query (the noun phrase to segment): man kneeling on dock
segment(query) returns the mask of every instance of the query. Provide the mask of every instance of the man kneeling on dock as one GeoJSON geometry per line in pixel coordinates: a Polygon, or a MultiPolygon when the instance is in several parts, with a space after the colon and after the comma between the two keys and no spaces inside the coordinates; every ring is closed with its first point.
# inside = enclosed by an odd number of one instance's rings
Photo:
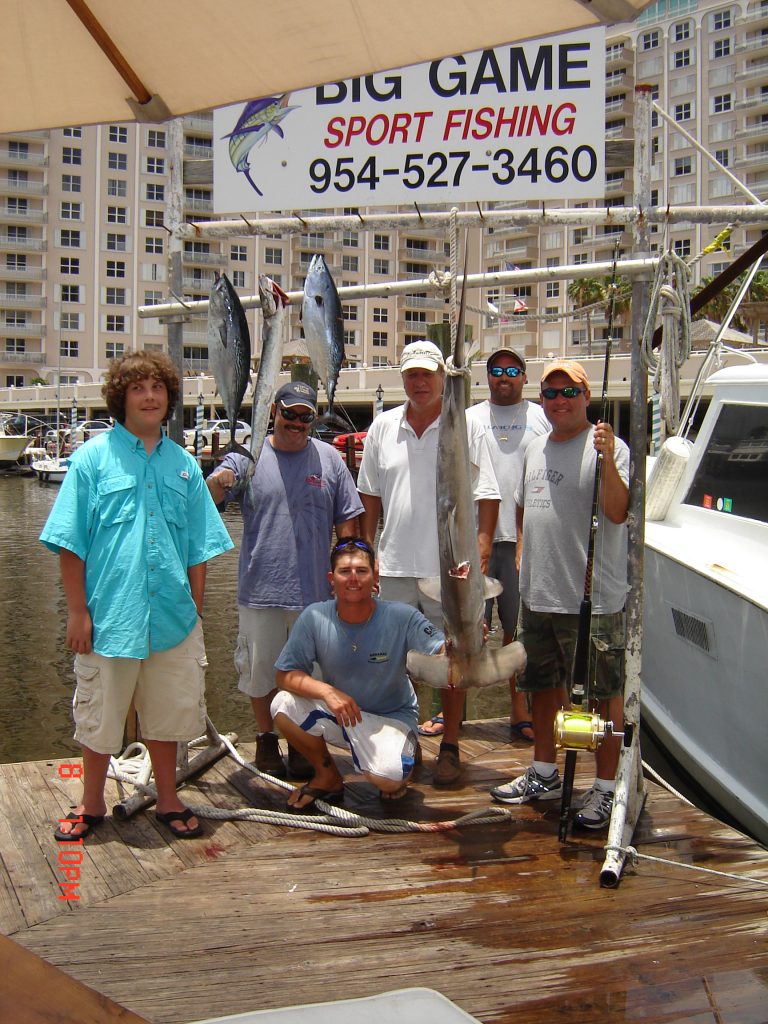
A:
{"type": "Polygon", "coordinates": [[[290,794],[286,808],[293,813],[313,814],[317,800],[335,804],[343,801],[343,781],[326,743],[350,748],[355,766],[378,790],[382,799],[393,800],[405,796],[417,749],[418,702],[405,670],[406,654],[412,649],[431,654],[439,653],[444,647],[444,635],[411,605],[377,600],[378,577],[373,549],[362,539],[342,539],[332,548],[329,580],[336,599],[311,605],[301,613],[276,663],[278,692],[271,706],[275,723],[287,740],[309,760],[314,769],[313,779],[290,794]],[[318,663],[322,679],[312,678],[313,663],[318,663]]]}

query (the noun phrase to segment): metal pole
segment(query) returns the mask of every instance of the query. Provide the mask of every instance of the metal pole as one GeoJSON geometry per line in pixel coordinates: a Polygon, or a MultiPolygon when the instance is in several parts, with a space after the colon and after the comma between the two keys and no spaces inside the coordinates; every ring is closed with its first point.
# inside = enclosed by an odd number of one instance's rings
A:
{"type": "MultiPolygon", "coordinates": [[[[167,206],[169,248],[168,252],[169,290],[171,295],[181,296],[183,287],[182,262],[183,242],[179,233],[183,220],[183,127],[181,118],[176,118],[168,122],[169,184],[167,206]]],[[[184,317],[178,312],[168,320],[168,354],[183,382],[183,327],[184,317]]],[[[168,422],[168,435],[174,441],[183,446],[183,401],[179,400],[168,422]]]]}

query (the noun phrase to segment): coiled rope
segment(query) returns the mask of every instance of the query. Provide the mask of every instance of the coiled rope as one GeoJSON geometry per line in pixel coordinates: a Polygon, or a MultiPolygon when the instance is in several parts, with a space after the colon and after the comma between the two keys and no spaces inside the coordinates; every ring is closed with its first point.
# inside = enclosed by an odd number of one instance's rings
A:
{"type": "Polygon", "coordinates": [[[653,377],[654,392],[661,394],[661,416],[668,436],[677,432],[680,416],[679,370],[691,353],[690,320],[689,268],[683,259],[669,249],[661,258],[656,268],[641,348],[641,364],[653,377]],[[658,315],[662,320],[662,341],[658,358],[653,349],[653,337],[658,315]]]}

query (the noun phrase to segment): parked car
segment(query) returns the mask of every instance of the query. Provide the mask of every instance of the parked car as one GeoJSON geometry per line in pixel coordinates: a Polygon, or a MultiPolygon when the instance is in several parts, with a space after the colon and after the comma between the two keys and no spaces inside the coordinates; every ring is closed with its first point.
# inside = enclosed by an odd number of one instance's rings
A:
{"type": "Polygon", "coordinates": [[[364,444],[365,439],[367,435],[367,430],[351,433],[339,434],[331,442],[346,461],[348,448],[349,439],[351,439],[354,446],[355,462],[355,469],[359,469],[361,463],[364,444]]]}
{"type": "MultiPolygon", "coordinates": [[[[230,424],[228,419],[223,420],[207,421],[202,431],[203,441],[203,447],[210,447],[212,443],[212,435],[216,430],[219,434],[219,444],[222,449],[230,441],[230,424]]],[[[241,420],[237,420],[235,438],[238,443],[244,446],[250,444],[251,434],[251,429],[250,425],[241,420]]],[[[184,446],[190,449],[194,449],[195,439],[195,428],[184,430],[184,446]]]]}

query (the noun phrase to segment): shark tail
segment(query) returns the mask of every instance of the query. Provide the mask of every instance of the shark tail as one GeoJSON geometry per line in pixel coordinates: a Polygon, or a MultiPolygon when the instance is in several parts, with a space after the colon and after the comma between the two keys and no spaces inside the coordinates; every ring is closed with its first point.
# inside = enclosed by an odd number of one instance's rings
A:
{"type": "Polygon", "coordinates": [[[501,648],[484,648],[481,654],[463,669],[447,654],[429,655],[413,650],[408,652],[406,665],[409,676],[414,683],[419,682],[435,688],[450,688],[467,689],[473,687],[484,687],[503,683],[524,670],[528,658],[522,644],[516,641],[501,648]]]}

